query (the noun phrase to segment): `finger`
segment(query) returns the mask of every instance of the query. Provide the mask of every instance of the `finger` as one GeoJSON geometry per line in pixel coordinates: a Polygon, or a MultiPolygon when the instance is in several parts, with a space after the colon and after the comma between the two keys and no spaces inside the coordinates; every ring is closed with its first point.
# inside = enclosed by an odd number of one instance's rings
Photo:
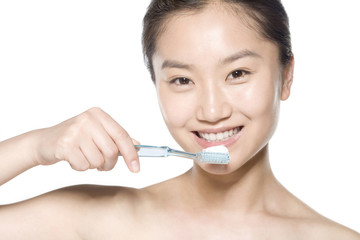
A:
{"type": "Polygon", "coordinates": [[[124,159],[126,164],[131,171],[134,172],[139,172],[140,168],[139,159],[133,143],[132,140],[127,132],[114,120],[111,117],[105,113],[104,117],[99,120],[102,122],[104,128],[109,134],[109,135],[116,145],[124,159]]]}
{"type": "Polygon", "coordinates": [[[106,163],[102,166],[101,170],[104,171],[108,171],[112,170],[115,166],[117,162],[117,159],[113,160],[109,160],[104,162],[106,163]]]}
{"type": "Polygon", "coordinates": [[[132,138],[132,141],[134,145],[141,145],[139,144],[141,143],[136,140],[132,138]]]}
{"type": "Polygon", "coordinates": [[[89,168],[92,169],[97,168],[103,166],[104,162],[105,162],[104,158],[102,154],[92,139],[86,139],[88,140],[83,140],[83,141],[80,145],[80,149],[84,156],[86,158],[90,165],[89,168]]]}
{"type": "Polygon", "coordinates": [[[104,163],[103,164],[99,169],[100,170],[108,171],[112,169],[113,169],[117,162],[119,151],[119,150],[116,144],[102,126],[98,126],[100,127],[93,131],[93,136],[94,142],[98,148],[101,152],[104,159],[104,163]]]}
{"type": "Polygon", "coordinates": [[[79,148],[77,148],[70,152],[69,157],[67,160],[73,169],[79,171],[84,171],[88,169],[89,169],[90,165],[86,158],[85,157],[82,152],[79,148]]]}
{"type": "Polygon", "coordinates": [[[120,130],[115,131],[112,137],[119,149],[120,153],[123,157],[125,162],[130,170],[133,172],[138,172],[140,171],[140,167],[138,155],[133,143],[132,142],[130,137],[127,132],[123,129],[118,129],[120,130]]]}
{"type": "Polygon", "coordinates": [[[103,151],[103,155],[105,159],[105,161],[102,167],[102,170],[107,171],[108,171],[112,170],[115,166],[118,160],[119,151],[116,145],[108,135],[109,141],[108,145],[107,143],[106,146],[107,147],[102,147],[103,151]]]}

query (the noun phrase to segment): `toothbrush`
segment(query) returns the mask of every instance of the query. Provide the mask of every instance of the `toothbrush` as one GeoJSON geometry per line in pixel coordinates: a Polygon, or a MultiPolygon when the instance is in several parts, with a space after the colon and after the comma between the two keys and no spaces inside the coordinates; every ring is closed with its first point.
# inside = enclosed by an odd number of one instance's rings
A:
{"type": "Polygon", "coordinates": [[[138,156],[141,157],[162,157],[175,156],[187,158],[191,159],[196,160],[202,163],[217,164],[228,164],[230,160],[230,157],[228,153],[222,152],[215,152],[203,151],[199,153],[191,153],[172,149],[166,146],[161,146],[141,145],[135,145],[135,147],[138,151],[138,156]]]}

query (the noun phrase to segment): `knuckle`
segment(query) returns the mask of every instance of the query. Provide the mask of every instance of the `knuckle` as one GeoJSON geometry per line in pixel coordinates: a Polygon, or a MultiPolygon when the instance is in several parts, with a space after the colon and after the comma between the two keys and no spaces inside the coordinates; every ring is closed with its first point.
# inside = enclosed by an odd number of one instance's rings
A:
{"type": "Polygon", "coordinates": [[[89,109],[85,112],[88,113],[92,114],[90,115],[96,114],[94,115],[98,114],[102,114],[104,111],[99,107],[93,107],[89,109]]]}
{"type": "Polygon", "coordinates": [[[103,166],[103,170],[108,171],[112,170],[115,166],[117,162],[117,159],[111,161],[107,161],[105,165],[103,166]]]}
{"type": "Polygon", "coordinates": [[[111,146],[107,147],[105,150],[104,148],[104,153],[103,153],[106,159],[115,159],[117,158],[119,153],[118,149],[114,146],[111,146]]]}
{"type": "Polygon", "coordinates": [[[130,138],[126,130],[120,127],[116,129],[114,135],[115,133],[116,138],[119,140],[123,141],[124,139],[128,139],[130,138]]]}
{"type": "Polygon", "coordinates": [[[78,127],[78,126],[82,126],[86,123],[90,121],[91,121],[92,117],[92,116],[91,112],[87,111],[85,112],[84,112],[78,115],[75,119],[75,123],[72,125],[78,127]]]}
{"type": "Polygon", "coordinates": [[[90,164],[88,162],[84,161],[80,162],[77,166],[77,169],[75,170],[81,171],[85,171],[89,169],[90,168],[90,164]]]}
{"type": "Polygon", "coordinates": [[[69,128],[69,129],[74,128],[72,129],[77,130],[85,128],[89,128],[98,122],[99,118],[98,116],[104,112],[99,108],[98,107],[94,107],[76,116],[73,122],[69,128]]]}
{"type": "Polygon", "coordinates": [[[105,162],[105,159],[102,157],[97,157],[99,158],[95,158],[92,163],[92,168],[97,168],[103,166],[105,162]]]}
{"type": "Polygon", "coordinates": [[[105,113],[98,107],[93,107],[78,115],[76,118],[77,121],[75,122],[82,123],[92,121],[93,121],[98,117],[95,117],[99,115],[105,113]]]}
{"type": "Polygon", "coordinates": [[[89,164],[81,163],[75,163],[69,162],[70,165],[73,170],[80,171],[87,171],[85,170],[89,169],[90,165],[89,164]]]}
{"type": "Polygon", "coordinates": [[[95,118],[89,112],[85,112],[75,117],[71,123],[64,132],[63,137],[66,139],[64,140],[71,139],[75,139],[83,133],[85,132],[93,126],[94,126],[95,118]]]}
{"type": "Polygon", "coordinates": [[[90,168],[90,164],[85,158],[79,157],[75,155],[68,159],[68,163],[70,164],[71,168],[77,171],[84,171],[89,169],[90,168]]]}
{"type": "Polygon", "coordinates": [[[115,166],[115,164],[116,163],[112,164],[106,167],[105,170],[108,171],[112,170],[115,166]]]}

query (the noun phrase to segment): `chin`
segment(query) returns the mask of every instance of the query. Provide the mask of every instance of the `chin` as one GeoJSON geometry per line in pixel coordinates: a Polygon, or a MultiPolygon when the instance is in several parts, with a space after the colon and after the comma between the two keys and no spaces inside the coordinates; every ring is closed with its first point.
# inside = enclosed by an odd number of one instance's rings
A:
{"type": "Polygon", "coordinates": [[[225,175],[231,173],[231,169],[228,164],[198,164],[201,169],[206,172],[210,174],[217,175],[225,175]]]}
{"type": "Polygon", "coordinates": [[[205,172],[213,175],[224,176],[232,173],[236,171],[246,164],[246,162],[245,162],[239,166],[239,163],[234,161],[234,159],[232,163],[230,159],[230,161],[229,164],[215,164],[201,163],[197,163],[195,164],[205,172]]]}

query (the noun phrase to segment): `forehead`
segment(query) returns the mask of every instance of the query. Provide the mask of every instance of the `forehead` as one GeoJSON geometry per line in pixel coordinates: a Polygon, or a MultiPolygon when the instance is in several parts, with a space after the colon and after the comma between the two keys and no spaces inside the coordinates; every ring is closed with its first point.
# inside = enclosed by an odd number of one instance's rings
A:
{"type": "Polygon", "coordinates": [[[231,6],[225,7],[218,4],[210,4],[203,9],[191,12],[180,12],[166,19],[163,30],[157,39],[156,46],[155,55],[165,57],[170,57],[175,56],[185,61],[191,61],[191,59],[199,59],[195,56],[201,56],[207,60],[213,57],[221,58],[221,57],[243,49],[255,51],[266,54],[270,49],[271,54],[277,55],[277,47],[270,41],[262,37],[258,30],[256,30],[254,21],[247,15],[241,7],[231,8],[231,6]]]}

